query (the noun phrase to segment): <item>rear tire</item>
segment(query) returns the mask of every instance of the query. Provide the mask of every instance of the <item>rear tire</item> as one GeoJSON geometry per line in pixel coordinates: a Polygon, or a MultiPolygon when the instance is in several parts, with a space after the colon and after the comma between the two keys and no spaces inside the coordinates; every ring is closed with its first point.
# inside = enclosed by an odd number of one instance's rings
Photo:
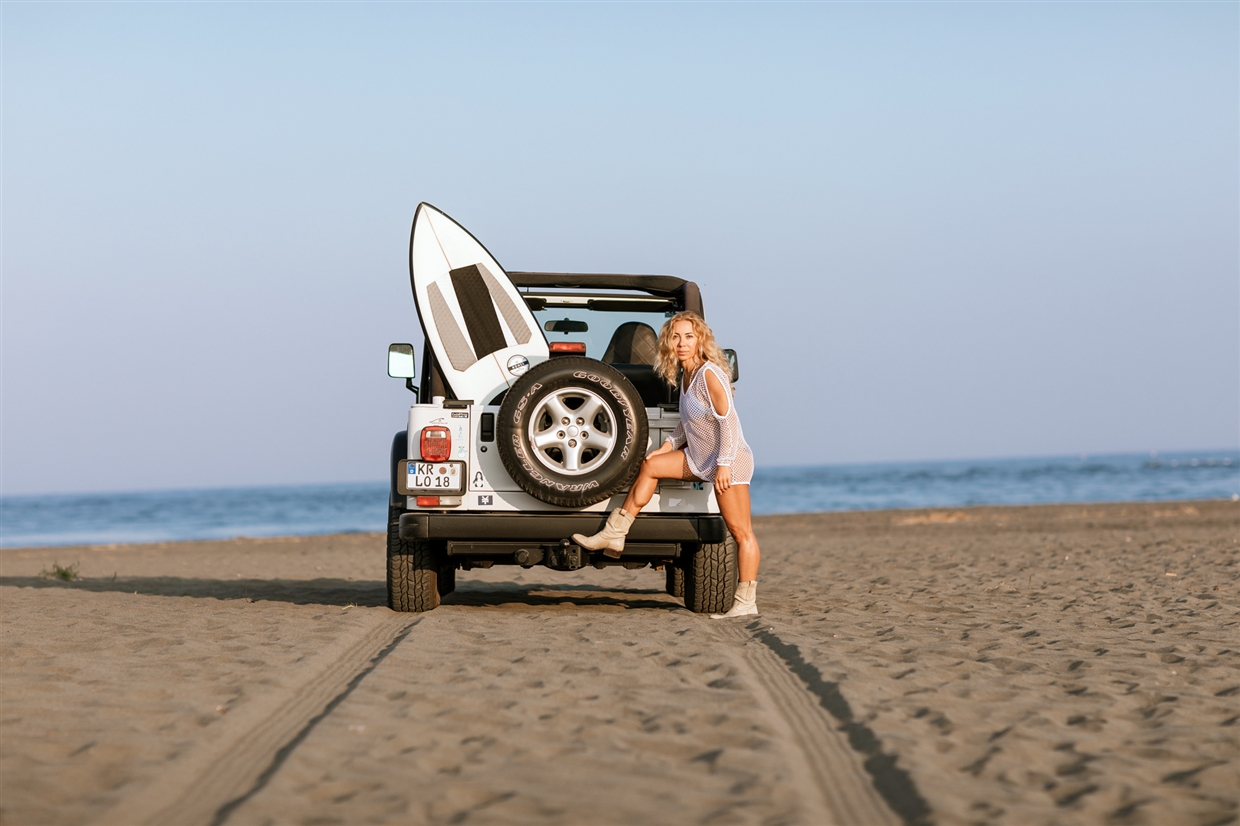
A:
{"type": "Polygon", "coordinates": [[[446,555],[440,556],[440,564],[437,583],[437,589],[440,597],[444,597],[451,593],[455,590],[456,566],[447,561],[446,555]]]}
{"type": "Polygon", "coordinates": [[[441,577],[440,572],[444,562],[441,543],[422,540],[402,540],[399,535],[399,520],[402,510],[398,507],[390,507],[387,540],[387,591],[389,608],[398,612],[422,612],[432,610],[440,604],[441,589],[440,580],[454,584],[454,577],[441,577]]]}
{"type": "Polygon", "coordinates": [[[683,571],[683,589],[685,606],[694,613],[725,613],[732,608],[738,581],[737,543],[729,533],[721,543],[700,543],[687,557],[683,571]]]}
{"type": "Polygon", "coordinates": [[[684,598],[684,570],[674,563],[669,563],[665,566],[666,578],[666,592],[670,595],[676,598],[684,598]]]}

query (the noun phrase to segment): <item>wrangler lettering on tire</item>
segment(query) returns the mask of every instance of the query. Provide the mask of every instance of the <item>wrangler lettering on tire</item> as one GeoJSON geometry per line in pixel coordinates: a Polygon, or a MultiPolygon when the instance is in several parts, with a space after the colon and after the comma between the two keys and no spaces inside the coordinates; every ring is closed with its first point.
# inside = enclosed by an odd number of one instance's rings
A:
{"type": "Polygon", "coordinates": [[[625,489],[637,474],[648,434],[645,410],[638,392],[622,373],[604,363],[582,357],[564,356],[542,362],[521,376],[506,394],[498,415],[496,443],[505,468],[518,486],[542,502],[563,507],[581,507],[600,502],[625,489]]]}

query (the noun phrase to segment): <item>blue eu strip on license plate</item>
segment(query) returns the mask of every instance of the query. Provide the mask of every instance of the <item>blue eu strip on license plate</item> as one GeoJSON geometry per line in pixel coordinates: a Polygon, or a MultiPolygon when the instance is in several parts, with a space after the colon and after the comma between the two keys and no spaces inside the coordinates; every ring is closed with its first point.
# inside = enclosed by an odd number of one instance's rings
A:
{"type": "Polygon", "coordinates": [[[457,463],[432,463],[409,461],[407,467],[407,475],[406,488],[411,491],[417,490],[436,491],[461,489],[461,465],[457,463]]]}

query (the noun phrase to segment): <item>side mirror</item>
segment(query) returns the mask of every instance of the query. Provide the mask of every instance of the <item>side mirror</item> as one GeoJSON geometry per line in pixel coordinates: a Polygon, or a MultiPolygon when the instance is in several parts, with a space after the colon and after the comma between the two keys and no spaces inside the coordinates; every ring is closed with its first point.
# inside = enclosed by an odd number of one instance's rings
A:
{"type": "Polygon", "coordinates": [[[730,380],[734,383],[738,381],[739,377],[739,369],[737,353],[734,349],[724,349],[723,352],[727,359],[730,367],[730,380]]]}
{"type": "Polygon", "coordinates": [[[388,355],[388,376],[395,378],[413,379],[416,375],[414,351],[412,344],[402,343],[394,343],[389,346],[388,355]]]}

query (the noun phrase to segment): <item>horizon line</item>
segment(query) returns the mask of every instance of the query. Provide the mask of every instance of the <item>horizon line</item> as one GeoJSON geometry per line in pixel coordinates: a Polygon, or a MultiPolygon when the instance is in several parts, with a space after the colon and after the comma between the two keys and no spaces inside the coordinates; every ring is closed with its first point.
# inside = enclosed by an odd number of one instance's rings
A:
{"type": "MultiPolygon", "coordinates": [[[[756,471],[844,467],[899,465],[922,465],[1049,460],[1072,460],[1084,462],[1092,458],[1146,456],[1150,459],[1173,455],[1234,453],[1240,470],[1240,445],[1232,447],[1215,448],[1105,452],[1083,452],[1054,454],[953,458],[856,461],[757,465],[756,471]]],[[[48,496],[100,496],[187,493],[232,490],[255,490],[277,488],[318,488],[349,485],[373,485],[388,484],[388,480],[381,478],[310,482],[270,482],[246,484],[226,484],[196,487],[164,487],[93,490],[45,491],[0,494],[0,501],[12,498],[28,498],[48,496]]]]}

